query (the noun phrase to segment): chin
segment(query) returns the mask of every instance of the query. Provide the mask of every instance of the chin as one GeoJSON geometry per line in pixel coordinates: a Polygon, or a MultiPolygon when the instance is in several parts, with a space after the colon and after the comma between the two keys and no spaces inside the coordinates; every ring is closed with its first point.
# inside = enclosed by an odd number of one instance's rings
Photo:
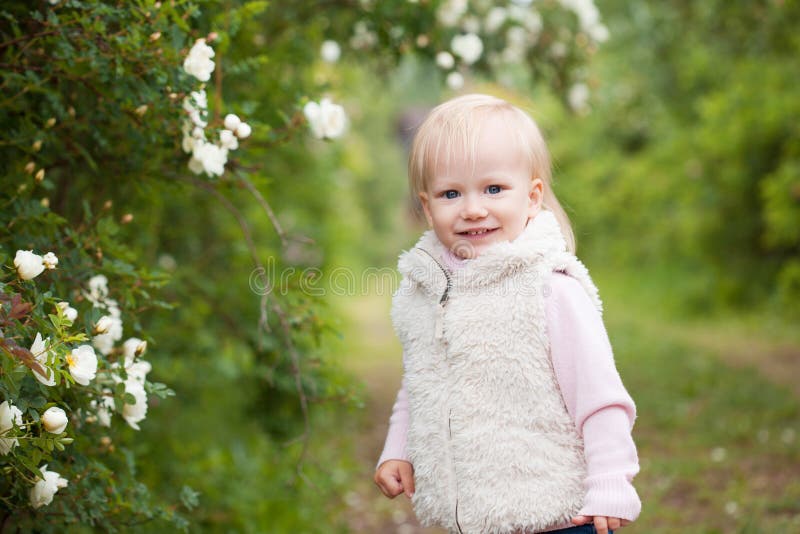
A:
{"type": "Polygon", "coordinates": [[[454,242],[449,246],[450,251],[456,256],[463,259],[473,259],[477,257],[497,242],[495,241],[484,243],[475,243],[462,239],[454,242]]]}

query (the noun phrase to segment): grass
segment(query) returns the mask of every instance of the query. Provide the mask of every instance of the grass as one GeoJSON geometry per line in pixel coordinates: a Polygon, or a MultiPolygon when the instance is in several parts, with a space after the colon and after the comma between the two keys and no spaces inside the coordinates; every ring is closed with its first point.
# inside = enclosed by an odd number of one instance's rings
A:
{"type": "Polygon", "coordinates": [[[727,312],[702,317],[659,312],[658,300],[666,291],[658,286],[642,292],[627,276],[603,276],[599,283],[608,303],[605,317],[620,372],[639,409],[634,436],[639,448],[641,473],[635,482],[644,503],[642,516],[627,532],[678,532],[800,532],[800,393],[794,380],[800,373],[800,340],[791,323],[755,310],[748,313],[727,312]]]}
{"type": "MultiPolygon", "coordinates": [[[[800,374],[800,336],[789,322],[755,312],[693,317],[662,311],[657,302],[668,291],[652,286],[643,291],[622,273],[595,276],[606,304],[605,320],[622,378],[637,403],[638,415],[634,436],[639,450],[641,471],[635,482],[643,502],[643,511],[638,521],[625,529],[628,534],[685,532],[700,533],[800,532],[800,391],[794,381],[800,374]]],[[[367,382],[370,398],[363,424],[362,463],[367,480],[354,491],[361,506],[352,512],[371,515],[353,530],[365,533],[380,528],[411,533],[427,532],[414,526],[408,506],[379,496],[370,479],[381,446],[400,374],[400,352],[389,326],[387,297],[357,297],[337,302],[345,314],[343,347],[347,350],[346,364],[367,382]]]]}

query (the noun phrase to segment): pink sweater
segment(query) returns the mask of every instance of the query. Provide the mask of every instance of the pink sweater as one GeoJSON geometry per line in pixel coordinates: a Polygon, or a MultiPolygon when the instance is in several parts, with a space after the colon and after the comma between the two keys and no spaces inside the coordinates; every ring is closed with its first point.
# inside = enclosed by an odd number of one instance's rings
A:
{"type": "MultiPolygon", "coordinates": [[[[566,407],[583,437],[587,467],[586,492],[581,515],[617,517],[633,521],[638,517],[642,504],[631,482],[639,470],[638,457],[631,433],[636,414],[634,402],[624,387],[615,366],[611,346],[600,315],[578,281],[562,273],[554,273],[550,285],[551,293],[546,297],[545,311],[553,365],[566,407]]],[[[406,453],[406,436],[409,422],[407,393],[404,382],[397,395],[390,421],[385,445],[377,466],[390,459],[408,460],[406,453]]],[[[452,258],[444,258],[449,268],[458,267],[452,258]]]]}

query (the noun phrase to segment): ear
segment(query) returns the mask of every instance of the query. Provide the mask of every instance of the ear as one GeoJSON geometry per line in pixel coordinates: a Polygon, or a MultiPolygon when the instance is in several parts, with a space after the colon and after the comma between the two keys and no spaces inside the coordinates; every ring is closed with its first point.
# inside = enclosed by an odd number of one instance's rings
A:
{"type": "Polygon", "coordinates": [[[534,217],[541,209],[543,201],[543,190],[544,186],[543,181],[539,178],[534,178],[531,184],[531,188],[529,194],[529,216],[534,217]]]}
{"type": "Polygon", "coordinates": [[[429,227],[433,228],[433,223],[429,203],[429,197],[427,192],[421,191],[423,192],[419,192],[419,198],[428,223],[429,227]]]}

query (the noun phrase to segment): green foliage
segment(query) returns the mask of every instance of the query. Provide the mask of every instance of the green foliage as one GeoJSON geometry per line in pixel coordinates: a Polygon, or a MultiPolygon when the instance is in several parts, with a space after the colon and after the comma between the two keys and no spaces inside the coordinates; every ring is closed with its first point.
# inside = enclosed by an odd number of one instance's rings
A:
{"type": "Polygon", "coordinates": [[[800,50],[795,29],[800,18],[796,2],[675,2],[605,2],[603,6],[613,37],[597,56],[591,75],[596,92],[591,115],[577,119],[557,115],[551,122],[556,158],[568,180],[563,193],[578,222],[578,237],[593,243],[591,254],[618,266],[647,262],[688,274],[682,287],[674,289],[695,309],[706,310],[718,304],[747,305],[769,297],[789,313],[798,297],[795,272],[800,253],[800,183],[798,173],[798,99],[793,96],[800,80],[797,70],[789,67],[800,50]]]}
{"type": "MultiPolygon", "coordinates": [[[[0,11],[0,56],[3,62],[0,107],[0,267],[0,396],[7,404],[10,424],[0,431],[10,452],[0,457],[3,526],[46,532],[83,528],[109,531],[181,529],[332,532],[342,519],[337,507],[353,475],[347,417],[362,404],[357,385],[333,363],[328,344],[336,318],[313,289],[326,289],[303,268],[319,273],[343,258],[371,261],[357,237],[344,231],[361,219],[377,222],[369,240],[377,244],[390,226],[376,205],[360,214],[374,197],[356,190],[368,134],[341,145],[305,140],[304,104],[331,92],[353,110],[354,124],[367,124],[358,100],[382,89],[378,79],[412,55],[429,62],[464,30],[470,17],[486,17],[491,2],[473,6],[453,23],[441,24],[440,2],[361,2],[344,9],[336,3],[278,2],[111,2],[64,0],[57,2],[5,2],[0,11]],[[222,151],[219,138],[228,113],[239,113],[253,129],[253,137],[239,135],[240,150],[225,149],[220,173],[196,168],[199,144],[222,151]],[[213,47],[214,70],[205,85],[180,67],[200,38],[213,47]],[[56,254],[58,265],[32,277],[13,267],[18,250],[56,254]],[[47,433],[43,414],[49,407],[63,408],[69,420],[65,432],[47,433]],[[325,38],[343,43],[343,63],[330,65],[317,58],[325,38]],[[31,502],[32,488],[59,481],[52,503],[31,502]],[[89,349],[97,356],[96,376],[81,375],[89,349]],[[55,384],[49,387],[35,377],[50,368],[55,384]],[[44,352],[30,349],[37,334],[48,341],[44,352]],[[256,275],[265,266],[275,267],[268,277],[256,275]],[[347,222],[342,206],[358,211],[347,222]],[[348,191],[358,191],[359,201],[345,198],[348,191]]],[[[564,92],[581,77],[581,67],[596,46],[557,2],[542,3],[540,34],[528,28],[523,70],[498,58],[509,42],[504,32],[524,22],[510,17],[498,33],[481,32],[485,51],[473,66],[458,61],[452,69],[464,74],[533,75],[564,92]],[[558,40],[559,54],[547,53],[558,40]]],[[[381,190],[381,202],[393,199],[390,188],[381,190]]]]}
{"type": "MultiPolygon", "coordinates": [[[[669,533],[678,530],[713,532],[729,530],[736,532],[787,531],[796,530],[800,485],[787,468],[798,464],[796,433],[800,420],[800,406],[795,395],[763,378],[758,368],[731,366],[732,354],[780,349],[780,343],[765,336],[767,330],[762,323],[746,327],[730,321],[690,321],[660,312],[661,308],[644,298],[620,275],[612,272],[601,287],[614,290],[605,292],[608,303],[617,303],[606,316],[618,366],[626,385],[637,404],[638,415],[634,432],[642,469],[635,482],[643,503],[642,514],[630,531],[669,533]],[[711,349],[703,340],[712,340],[719,348],[711,349]]],[[[751,363],[760,359],[750,356],[751,363]]]]}

